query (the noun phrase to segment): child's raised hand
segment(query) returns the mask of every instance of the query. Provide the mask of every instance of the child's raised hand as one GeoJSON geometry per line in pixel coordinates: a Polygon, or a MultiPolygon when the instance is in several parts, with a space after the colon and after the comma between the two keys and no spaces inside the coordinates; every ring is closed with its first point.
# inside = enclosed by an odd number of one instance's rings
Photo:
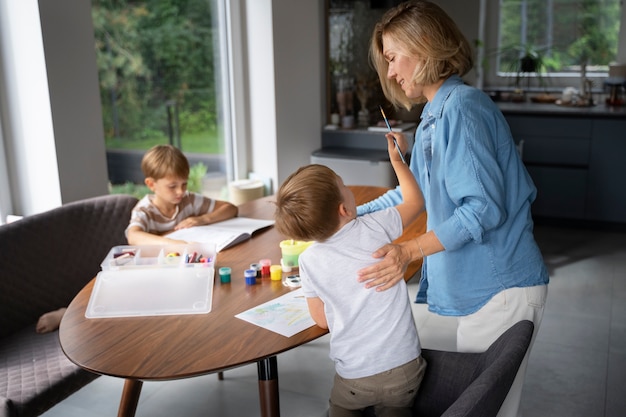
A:
{"type": "Polygon", "coordinates": [[[394,137],[397,142],[401,153],[404,155],[408,146],[408,143],[404,134],[400,132],[389,132],[385,135],[388,142],[388,151],[391,161],[403,161],[397,150],[394,141],[394,137]]]}

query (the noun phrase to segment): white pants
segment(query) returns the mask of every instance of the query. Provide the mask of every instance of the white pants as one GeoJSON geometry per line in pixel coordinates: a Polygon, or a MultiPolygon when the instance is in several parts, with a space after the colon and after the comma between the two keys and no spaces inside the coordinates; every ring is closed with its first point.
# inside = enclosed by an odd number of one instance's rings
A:
{"type": "Polygon", "coordinates": [[[507,289],[495,295],[488,303],[475,313],[458,319],[457,338],[457,351],[462,352],[484,352],[502,334],[517,322],[523,320],[531,320],[534,324],[534,330],[530,345],[507,396],[499,412],[497,417],[517,417],[526,370],[529,355],[541,322],[547,296],[547,285],[507,289]]]}

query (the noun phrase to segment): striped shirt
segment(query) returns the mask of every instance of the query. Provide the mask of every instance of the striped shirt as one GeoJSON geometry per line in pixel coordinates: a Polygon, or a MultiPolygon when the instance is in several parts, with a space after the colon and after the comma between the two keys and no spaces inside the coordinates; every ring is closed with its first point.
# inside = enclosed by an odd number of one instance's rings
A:
{"type": "Polygon", "coordinates": [[[173,216],[169,217],[164,216],[153,203],[154,195],[150,193],[141,199],[132,210],[130,222],[125,232],[127,238],[129,227],[137,226],[146,232],[159,235],[173,230],[175,226],[188,217],[199,216],[213,211],[216,201],[197,193],[187,192],[179,204],[173,216]]]}

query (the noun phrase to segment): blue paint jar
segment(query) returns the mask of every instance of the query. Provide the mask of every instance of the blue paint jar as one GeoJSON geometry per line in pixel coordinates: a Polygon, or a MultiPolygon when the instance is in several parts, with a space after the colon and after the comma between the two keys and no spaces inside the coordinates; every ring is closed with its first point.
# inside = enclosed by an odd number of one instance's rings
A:
{"type": "Polygon", "coordinates": [[[257,271],[254,269],[248,269],[244,271],[244,275],[245,279],[247,285],[255,285],[256,283],[256,279],[257,271]]]}

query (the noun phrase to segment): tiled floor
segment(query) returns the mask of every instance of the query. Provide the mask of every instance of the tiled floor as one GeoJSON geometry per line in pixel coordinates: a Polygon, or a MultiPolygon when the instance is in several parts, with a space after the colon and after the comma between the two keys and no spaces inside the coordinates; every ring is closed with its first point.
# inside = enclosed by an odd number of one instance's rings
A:
{"type": "MultiPolygon", "coordinates": [[[[521,410],[524,417],[622,417],[626,408],[626,285],[626,233],[540,225],[536,227],[536,236],[550,271],[551,281],[544,319],[531,355],[524,388],[521,410]]],[[[145,383],[136,416],[179,416],[250,417],[259,415],[256,365],[249,365],[225,372],[225,379],[220,381],[213,375],[175,381],[145,383]]],[[[328,358],[328,336],[278,356],[281,415],[288,417],[318,417],[324,415],[334,369],[328,358]]],[[[114,378],[101,377],[43,415],[49,417],[116,416],[123,382],[114,378]]],[[[453,345],[454,320],[429,314],[423,306],[415,305],[414,310],[423,347],[445,349],[453,345]]],[[[411,297],[416,293],[416,283],[410,283],[411,297]]]]}

